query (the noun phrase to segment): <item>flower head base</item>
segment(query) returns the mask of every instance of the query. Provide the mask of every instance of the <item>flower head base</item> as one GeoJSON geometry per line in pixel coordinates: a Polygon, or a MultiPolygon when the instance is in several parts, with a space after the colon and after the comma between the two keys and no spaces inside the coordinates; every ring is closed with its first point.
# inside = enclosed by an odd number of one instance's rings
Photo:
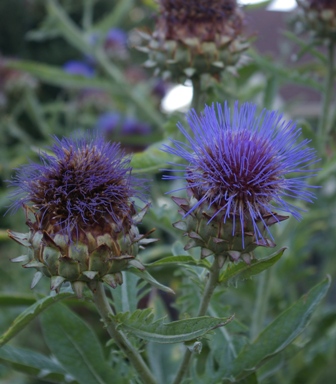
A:
{"type": "Polygon", "coordinates": [[[139,196],[135,185],[140,183],[131,176],[129,165],[130,159],[123,156],[118,144],[111,144],[95,138],[90,140],[82,139],[76,141],[67,139],[57,140],[52,148],[53,154],[41,153],[41,164],[32,163],[22,168],[12,183],[17,188],[13,195],[19,198],[11,207],[16,208],[21,206],[25,208],[29,233],[22,234],[9,231],[9,237],[33,250],[31,254],[13,261],[26,261],[25,267],[37,268],[39,278],[43,274],[51,278],[51,289],[57,289],[65,281],[70,281],[77,287],[93,280],[103,280],[114,286],[122,282],[121,272],[130,263],[142,268],[140,263],[134,259],[142,240],[136,225],[145,213],[146,208],[137,216],[132,198],[139,196]]]}
{"type": "Polygon", "coordinates": [[[316,161],[314,150],[306,147],[307,141],[297,142],[300,133],[292,122],[287,123],[275,112],[264,110],[260,115],[256,115],[256,106],[246,103],[239,107],[237,102],[231,117],[229,106],[206,107],[204,113],[200,117],[193,110],[187,118],[194,136],[194,138],[179,124],[179,128],[189,143],[173,141],[174,147],[164,147],[165,151],[183,158],[187,161],[187,165],[177,164],[186,169],[183,176],[167,175],[165,179],[185,179],[189,199],[173,198],[180,208],[185,220],[175,223],[176,227],[186,232],[191,239],[186,247],[202,246],[203,257],[213,254],[220,256],[230,256],[233,260],[243,254],[245,259],[249,259],[253,250],[259,245],[269,247],[275,246],[269,227],[287,218],[276,213],[276,209],[292,214],[295,218],[300,219],[300,210],[288,202],[283,198],[291,197],[311,202],[314,195],[306,189],[307,185],[305,179],[313,173],[309,166],[316,161]]]}
{"type": "Polygon", "coordinates": [[[182,80],[186,78],[192,78],[206,73],[216,77],[226,68],[233,70],[242,53],[249,46],[241,35],[244,17],[235,0],[160,0],[159,14],[154,32],[150,35],[142,34],[144,38],[148,40],[148,45],[138,48],[148,53],[149,59],[144,66],[156,68],[156,73],[166,77],[171,77],[176,80],[182,80]]]}
{"type": "Polygon", "coordinates": [[[298,18],[303,24],[305,29],[310,31],[317,37],[321,38],[325,38],[336,39],[336,2],[333,0],[297,0],[298,8],[298,18]]]}

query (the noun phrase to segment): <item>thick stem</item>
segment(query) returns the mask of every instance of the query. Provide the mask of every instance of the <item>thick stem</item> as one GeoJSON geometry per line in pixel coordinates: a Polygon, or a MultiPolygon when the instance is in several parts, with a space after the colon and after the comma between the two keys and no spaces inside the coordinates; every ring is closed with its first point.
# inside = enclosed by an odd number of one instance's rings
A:
{"type": "Polygon", "coordinates": [[[328,59],[327,74],[325,79],[325,83],[323,95],[322,105],[322,109],[319,122],[317,135],[320,146],[320,152],[322,155],[325,151],[325,145],[327,141],[327,137],[330,127],[329,128],[330,122],[330,107],[334,86],[334,70],[335,72],[334,63],[334,42],[330,39],[328,46],[328,59]]]}
{"type": "MultiPolygon", "coordinates": [[[[214,291],[217,286],[219,278],[220,270],[218,263],[217,258],[215,258],[211,268],[209,278],[206,285],[200,305],[198,313],[198,316],[204,316],[206,313],[212,297],[214,291]]],[[[192,357],[192,353],[188,348],[185,353],[184,357],[179,370],[173,384],[179,384],[187,372],[189,368],[190,362],[192,357]]]]}
{"type": "Polygon", "coordinates": [[[106,296],[104,288],[103,283],[99,282],[94,286],[90,286],[93,293],[94,302],[96,306],[98,311],[102,318],[109,334],[114,340],[118,346],[125,354],[129,360],[132,365],[138,373],[144,383],[149,384],[156,384],[156,381],[146,364],[139,353],[133,346],[127,338],[123,333],[117,330],[116,325],[111,316],[113,313],[110,306],[106,296]]]}

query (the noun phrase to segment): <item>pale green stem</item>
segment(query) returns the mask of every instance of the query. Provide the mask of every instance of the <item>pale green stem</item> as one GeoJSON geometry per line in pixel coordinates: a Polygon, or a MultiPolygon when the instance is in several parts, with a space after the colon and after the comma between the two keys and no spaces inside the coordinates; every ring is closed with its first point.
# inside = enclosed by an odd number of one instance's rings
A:
{"type": "Polygon", "coordinates": [[[192,80],[193,90],[193,95],[191,104],[191,108],[195,109],[197,113],[201,113],[199,112],[203,109],[202,100],[201,82],[201,78],[197,76],[192,80]]]}
{"type": "Polygon", "coordinates": [[[98,282],[97,284],[91,285],[91,289],[93,293],[94,302],[98,311],[102,318],[109,334],[111,336],[118,346],[125,354],[141,378],[143,383],[150,384],[156,384],[156,381],[140,354],[134,347],[123,333],[118,330],[112,316],[113,314],[112,310],[106,296],[104,287],[102,282],[98,282]]]}
{"type": "Polygon", "coordinates": [[[269,284],[271,279],[272,271],[270,268],[259,275],[257,290],[257,294],[252,317],[252,323],[250,331],[250,336],[253,340],[260,332],[263,327],[267,311],[268,303],[270,295],[270,288],[269,284]]]}
{"type": "MultiPolygon", "coordinates": [[[[206,313],[211,300],[211,298],[218,284],[220,272],[220,268],[218,264],[217,258],[215,258],[211,268],[209,277],[205,288],[200,306],[198,312],[198,316],[204,316],[206,313]]],[[[190,362],[192,357],[192,353],[188,348],[185,353],[184,357],[179,370],[173,384],[179,384],[182,380],[186,374],[189,368],[190,362]]]]}
{"type": "Polygon", "coordinates": [[[334,86],[335,69],[334,66],[334,42],[330,39],[328,46],[328,57],[327,74],[325,79],[325,83],[322,102],[322,109],[319,122],[317,136],[321,154],[325,153],[325,145],[327,141],[327,137],[330,127],[330,107],[334,86]]]}

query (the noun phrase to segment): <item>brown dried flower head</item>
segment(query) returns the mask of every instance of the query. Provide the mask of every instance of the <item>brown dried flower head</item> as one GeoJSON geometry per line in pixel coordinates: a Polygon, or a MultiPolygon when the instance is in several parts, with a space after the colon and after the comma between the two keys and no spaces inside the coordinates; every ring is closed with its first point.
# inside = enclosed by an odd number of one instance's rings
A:
{"type": "Polygon", "coordinates": [[[206,73],[216,77],[225,69],[234,69],[243,51],[249,46],[242,34],[244,19],[244,14],[237,4],[236,0],[159,0],[159,10],[155,30],[150,34],[142,34],[149,44],[138,48],[148,53],[149,57],[145,65],[156,69],[156,74],[160,74],[164,77],[171,77],[175,79],[179,79],[187,77],[191,78],[206,73]]]}

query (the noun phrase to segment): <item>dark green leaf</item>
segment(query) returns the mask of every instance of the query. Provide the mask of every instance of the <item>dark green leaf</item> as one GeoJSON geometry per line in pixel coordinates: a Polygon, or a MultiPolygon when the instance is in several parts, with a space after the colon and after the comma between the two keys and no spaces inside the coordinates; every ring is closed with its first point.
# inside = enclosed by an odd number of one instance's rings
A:
{"type": "Polygon", "coordinates": [[[277,317],[257,338],[254,342],[246,346],[228,369],[225,376],[228,378],[232,376],[236,378],[242,378],[248,375],[269,358],[280,352],[294,341],[297,336],[305,329],[316,307],[325,296],[330,285],[330,277],[328,277],[313,288],[290,307],[277,317]]]}
{"type": "Polygon", "coordinates": [[[223,272],[221,274],[219,279],[221,283],[230,284],[234,284],[241,280],[245,280],[253,276],[258,274],[274,265],[281,257],[286,249],[287,248],[282,248],[270,256],[265,258],[252,260],[250,265],[249,265],[242,261],[235,264],[231,265],[223,272]]]}
{"type": "Polygon", "coordinates": [[[21,313],[14,321],[8,330],[4,333],[0,339],[0,346],[5,344],[43,311],[47,308],[59,301],[70,297],[74,295],[70,293],[61,293],[54,296],[49,296],[41,299],[21,313]]]}
{"type": "Polygon", "coordinates": [[[67,374],[67,381],[69,377],[68,373],[60,366],[58,362],[32,350],[9,346],[3,346],[0,350],[0,363],[4,364],[19,372],[37,377],[47,382],[60,383],[65,383],[65,377],[67,374]]]}
{"type": "Polygon", "coordinates": [[[42,328],[46,342],[49,348],[65,369],[82,384],[106,384],[113,377],[118,378],[118,373],[113,370],[106,361],[104,356],[102,347],[93,331],[83,320],[64,305],[59,303],[42,314],[41,318],[42,328]]]}

